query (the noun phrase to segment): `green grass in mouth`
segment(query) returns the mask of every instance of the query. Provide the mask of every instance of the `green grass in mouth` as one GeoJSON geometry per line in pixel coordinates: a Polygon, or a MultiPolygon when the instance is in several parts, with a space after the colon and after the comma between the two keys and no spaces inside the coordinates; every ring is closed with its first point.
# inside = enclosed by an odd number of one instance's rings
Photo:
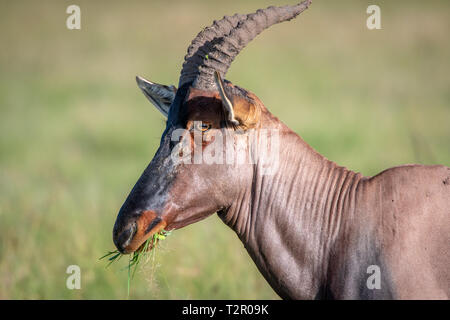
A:
{"type": "MultiPolygon", "coordinates": [[[[128,276],[127,295],[129,298],[130,294],[131,280],[132,280],[139,264],[142,260],[150,257],[151,254],[154,258],[154,249],[159,241],[164,239],[171,234],[171,231],[161,230],[145,241],[143,245],[130,256],[127,269],[128,271],[128,276]]],[[[119,261],[124,254],[121,253],[117,250],[113,251],[110,251],[98,259],[100,260],[108,258],[108,263],[106,266],[106,268],[114,262],[119,261]]]]}

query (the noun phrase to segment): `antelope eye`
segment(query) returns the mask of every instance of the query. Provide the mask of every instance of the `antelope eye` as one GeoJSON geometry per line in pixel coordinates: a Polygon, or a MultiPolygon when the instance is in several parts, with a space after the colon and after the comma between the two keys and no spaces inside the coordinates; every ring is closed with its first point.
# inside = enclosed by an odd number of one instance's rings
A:
{"type": "Polygon", "coordinates": [[[204,132],[208,131],[211,128],[211,124],[201,122],[196,124],[195,129],[199,131],[204,132]]]}

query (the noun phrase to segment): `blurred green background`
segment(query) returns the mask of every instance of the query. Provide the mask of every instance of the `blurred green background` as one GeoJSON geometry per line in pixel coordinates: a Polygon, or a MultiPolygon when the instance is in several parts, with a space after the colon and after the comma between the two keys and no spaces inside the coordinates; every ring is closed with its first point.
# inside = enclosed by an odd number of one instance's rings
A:
{"type": "MultiPolygon", "coordinates": [[[[113,248],[112,229],[118,209],[155,152],[164,126],[164,120],[157,110],[149,104],[136,86],[134,77],[138,74],[156,82],[176,85],[187,46],[200,30],[225,14],[248,13],[273,4],[288,4],[296,1],[251,0],[201,1],[1,1],[0,9],[0,299],[121,299],[127,297],[126,258],[107,269],[99,257],[113,248]],[[73,264],[79,265],[82,273],[82,290],[68,290],[66,268],[73,264]],[[81,30],[68,30],[66,9],[71,3],[81,6],[81,30]]],[[[366,175],[372,175],[388,167],[407,163],[450,164],[450,1],[315,1],[309,10],[293,21],[275,26],[263,33],[242,52],[232,66],[227,78],[257,94],[269,109],[327,158],[366,175]],[[368,30],[366,8],[370,3],[381,6],[382,30],[368,30]]],[[[235,234],[216,217],[212,217],[175,232],[157,249],[155,263],[141,268],[132,284],[131,298],[278,299],[256,268],[235,234]]]]}

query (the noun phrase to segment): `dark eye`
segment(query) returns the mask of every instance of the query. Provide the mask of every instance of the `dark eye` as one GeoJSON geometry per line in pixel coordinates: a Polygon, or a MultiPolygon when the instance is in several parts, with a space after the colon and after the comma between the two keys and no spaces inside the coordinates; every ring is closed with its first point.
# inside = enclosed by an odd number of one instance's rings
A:
{"type": "Polygon", "coordinates": [[[200,122],[198,122],[195,127],[195,129],[201,131],[201,132],[205,132],[209,130],[211,128],[211,124],[200,122]]]}

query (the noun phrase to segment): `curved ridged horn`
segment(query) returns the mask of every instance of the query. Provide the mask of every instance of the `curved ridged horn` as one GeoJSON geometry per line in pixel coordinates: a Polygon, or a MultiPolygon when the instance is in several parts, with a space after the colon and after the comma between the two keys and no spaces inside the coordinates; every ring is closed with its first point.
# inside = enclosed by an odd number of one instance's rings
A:
{"type": "Polygon", "coordinates": [[[291,6],[274,7],[270,7],[266,9],[261,9],[254,13],[246,15],[235,15],[231,17],[225,17],[219,21],[215,21],[213,25],[201,31],[192,42],[188,49],[188,53],[185,58],[179,82],[179,87],[187,83],[192,83],[195,88],[206,90],[212,90],[216,88],[214,78],[214,71],[217,70],[223,78],[224,77],[233,60],[246,45],[265,29],[275,24],[292,19],[308,8],[312,0],[307,0],[299,4],[291,6]]]}

